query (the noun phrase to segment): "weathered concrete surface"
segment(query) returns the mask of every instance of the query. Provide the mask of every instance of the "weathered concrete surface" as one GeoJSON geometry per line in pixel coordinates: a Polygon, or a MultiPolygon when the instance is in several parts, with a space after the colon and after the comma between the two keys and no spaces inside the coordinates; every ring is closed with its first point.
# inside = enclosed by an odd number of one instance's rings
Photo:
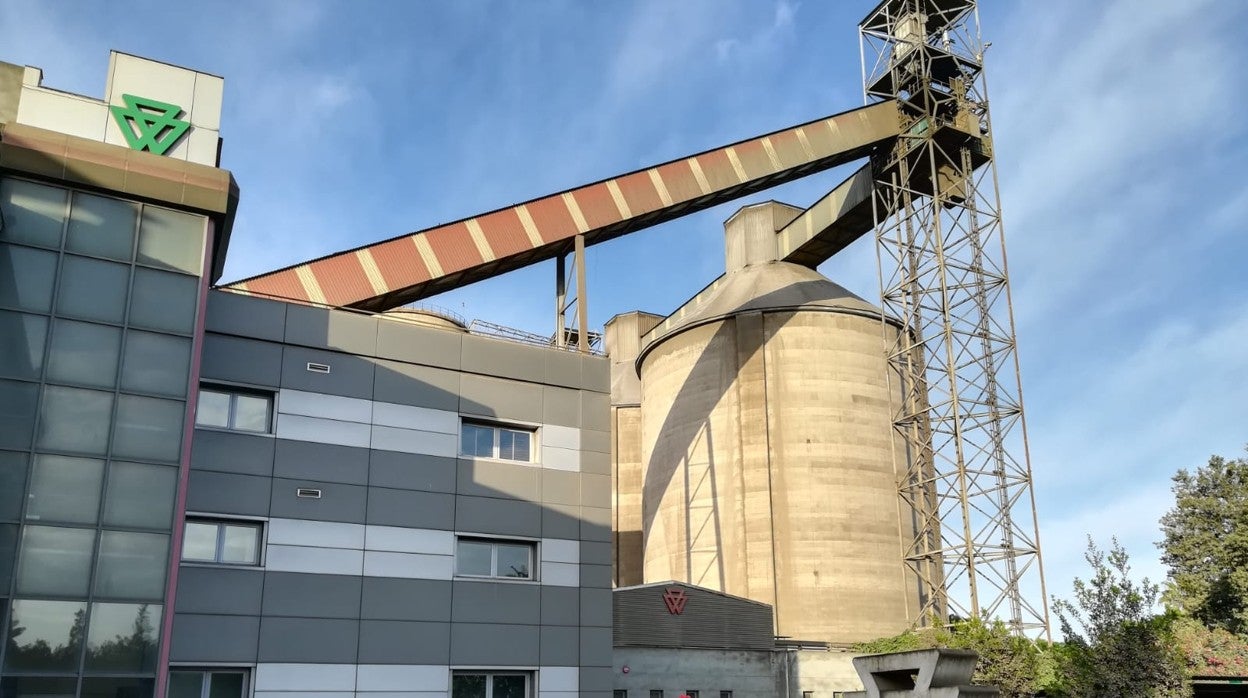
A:
{"type": "Polygon", "coordinates": [[[666,697],[697,689],[702,697],[717,698],[723,690],[733,690],[733,698],[801,698],[804,692],[813,691],[815,696],[832,696],[835,692],[858,691],[862,685],[852,664],[853,654],[838,652],[797,650],[755,651],[629,648],[615,648],[613,689],[629,690],[629,696],[646,697],[650,690],[663,690],[666,697]]]}
{"type": "Polygon", "coordinates": [[[970,685],[979,656],[972,650],[930,649],[907,652],[860,656],[852,661],[866,690],[849,694],[857,698],[953,698],[974,696],[993,698],[1000,694],[994,687],[970,685]]]}

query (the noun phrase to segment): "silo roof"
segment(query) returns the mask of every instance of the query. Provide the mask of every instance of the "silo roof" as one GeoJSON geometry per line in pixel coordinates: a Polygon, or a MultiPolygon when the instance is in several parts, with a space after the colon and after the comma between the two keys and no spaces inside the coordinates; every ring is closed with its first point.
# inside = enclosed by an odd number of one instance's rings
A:
{"type": "Polygon", "coordinates": [[[742,313],[801,309],[817,311],[846,313],[874,318],[882,317],[880,309],[808,267],[786,262],[777,261],[750,265],[724,274],[643,337],[644,347],[638,360],[639,364],[649,350],[666,338],[690,328],[742,313]]]}

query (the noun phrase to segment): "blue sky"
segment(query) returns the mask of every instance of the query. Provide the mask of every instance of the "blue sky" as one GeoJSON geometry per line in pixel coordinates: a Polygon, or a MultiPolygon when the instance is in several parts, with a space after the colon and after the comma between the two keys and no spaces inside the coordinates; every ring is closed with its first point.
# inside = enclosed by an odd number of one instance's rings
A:
{"type": "MultiPolygon", "coordinates": [[[[100,97],[110,47],[225,76],[223,167],[233,170],[244,191],[225,275],[230,280],[509,204],[861,105],[856,25],[872,3],[697,0],[448,2],[133,2],[118,4],[3,0],[0,4],[0,60],[41,66],[48,86],[100,97]]],[[[1248,122],[1241,117],[1248,88],[1248,48],[1239,40],[1248,6],[1231,0],[1145,0],[985,2],[983,21],[998,156],[1036,486],[1049,591],[1066,596],[1073,576],[1086,573],[1081,557],[1085,534],[1123,539],[1139,572],[1159,579],[1157,519],[1170,504],[1169,476],[1180,467],[1199,467],[1211,453],[1238,456],[1248,439],[1248,177],[1248,122]]],[[[847,173],[833,171],[594,248],[587,252],[592,325],[631,309],[668,312],[722,272],[722,221],[742,203],[769,198],[808,206],[847,173]]],[[[467,315],[545,333],[552,330],[553,265],[547,263],[445,295],[433,301],[467,315]]],[[[868,299],[878,297],[874,249],[863,239],[820,270],[868,299]]]]}

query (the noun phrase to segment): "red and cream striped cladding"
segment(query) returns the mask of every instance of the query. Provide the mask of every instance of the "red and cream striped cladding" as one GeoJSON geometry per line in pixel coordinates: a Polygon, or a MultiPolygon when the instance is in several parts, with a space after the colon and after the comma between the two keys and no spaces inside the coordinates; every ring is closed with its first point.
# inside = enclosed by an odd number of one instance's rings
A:
{"type": "Polygon", "coordinates": [[[330,305],[382,310],[566,253],[575,235],[584,233],[586,245],[598,243],[859,158],[898,135],[899,121],[895,103],[888,102],[865,107],[510,207],[260,275],[226,286],[231,290],[330,305]]]}

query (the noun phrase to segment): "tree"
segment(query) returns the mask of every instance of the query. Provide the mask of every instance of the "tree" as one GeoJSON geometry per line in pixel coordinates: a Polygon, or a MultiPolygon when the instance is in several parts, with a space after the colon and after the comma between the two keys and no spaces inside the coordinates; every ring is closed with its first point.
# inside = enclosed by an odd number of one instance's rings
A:
{"type": "Polygon", "coordinates": [[[1085,557],[1093,573],[1088,582],[1076,578],[1074,582],[1074,602],[1054,598],[1053,606],[1065,637],[1064,662],[1060,670],[1062,682],[1071,695],[1104,698],[1150,697],[1165,698],[1191,695],[1186,685],[1185,664],[1170,634],[1170,627],[1176,617],[1173,613],[1155,617],[1152,610],[1159,596],[1159,588],[1145,579],[1138,584],[1131,579],[1128,555],[1115,538],[1108,553],[1099,550],[1089,536],[1085,557]]]}
{"type": "Polygon", "coordinates": [[[1168,605],[1188,613],[1211,628],[1221,628],[1237,634],[1248,633],[1248,459],[1229,460],[1216,456],[1193,474],[1184,469],[1173,477],[1174,506],[1161,520],[1164,539],[1159,545],[1163,552],[1162,560],[1169,568],[1169,581],[1164,598],[1168,605]]]}

